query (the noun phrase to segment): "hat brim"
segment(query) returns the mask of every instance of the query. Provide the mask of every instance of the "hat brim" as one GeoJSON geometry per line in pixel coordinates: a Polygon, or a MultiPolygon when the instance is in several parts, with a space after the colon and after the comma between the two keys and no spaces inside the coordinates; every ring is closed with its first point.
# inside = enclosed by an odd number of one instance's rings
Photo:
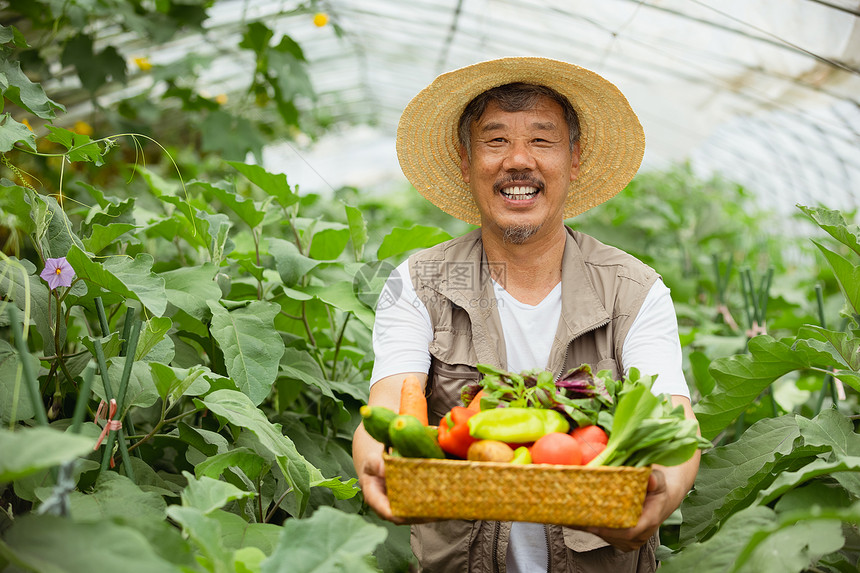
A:
{"type": "Polygon", "coordinates": [[[478,226],[482,220],[468,184],[464,182],[460,169],[458,123],[465,106],[480,93],[497,86],[518,82],[547,86],[568,98],[577,113],[580,125],[580,175],[571,182],[563,216],[570,218],[604,202],[618,193],[629,183],[641,165],[645,145],[643,128],[625,97],[612,83],[597,74],[579,66],[548,58],[512,57],[478,63],[440,75],[431,84],[412,99],[403,112],[397,130],[396,150],[403,173],[422,195],[448,214],[478,226]]]}

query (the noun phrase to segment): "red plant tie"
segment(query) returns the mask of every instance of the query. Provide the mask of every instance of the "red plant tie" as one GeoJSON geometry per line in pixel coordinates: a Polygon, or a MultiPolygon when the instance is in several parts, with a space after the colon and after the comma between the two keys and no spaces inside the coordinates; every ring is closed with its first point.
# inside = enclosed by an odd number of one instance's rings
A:
{"type": "MultiPolygon", "coordinates": [[[[111,399],[108,413],[106,423],[94,447],[94,451],[98,449],[107,435],[109,431],[119,431],[122,427],[122,423],[118,420],[113,420],[113,416],[116,414],[117,404],[115,399],[111,399]]],[[[103,400],[99,406],[95,418],[97,424],[105,402],[103,400]]]]}
{"type": "Polygon", "coordinates": [[[754,321],[750,329],[746,333],[747,338],[753,338],[758,335],[767,334],[766,324],[761,324],[761,325],[754,321]]]}

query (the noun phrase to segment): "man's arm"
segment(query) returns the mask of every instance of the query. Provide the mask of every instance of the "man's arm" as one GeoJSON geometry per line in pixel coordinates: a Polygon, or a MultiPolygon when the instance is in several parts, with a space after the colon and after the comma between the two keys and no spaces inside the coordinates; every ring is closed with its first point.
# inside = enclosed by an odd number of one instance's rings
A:
{"type": "MultiPolygon", "coordinates": [[[[383,446],[368,434],[364,428],[363,424],[359,424],[354,434],[352,449],[354,464],[365,500],[372,509],[382,518],[400,524],[408,522],[392,515],[385,485],[384,470],[384,463],[382,458],[383,446]]],[[[370,390],[368,404],[372,406],[382,406],[397,412],[399,408],[400,393],[404,378],[411,373],[402,373],[385,377],[374,383],[370,390]]],[[[427,373],[412,372],[419,379],[423,389],[427,379],[427,373]]]]}
{"type": "MultiPolygon", "coordinates": [[[[667,467],[654,465],[649,481],[642,514],[634,527],[626,529],[617,529],[600,527],[588,528],[589,532],[599,536],[612,545],[621,550],[628,551],[636,550],[642,545],[657,531],[660,526],[680,505],[686,495],[692,487],[698,471],[701,451],[697,450],[692,458],[680,465],[667,467]]],[[[672,395],[672,405],[683,405],[687,419],[695,419],[690,400],[686,396],[672,395]]]]}

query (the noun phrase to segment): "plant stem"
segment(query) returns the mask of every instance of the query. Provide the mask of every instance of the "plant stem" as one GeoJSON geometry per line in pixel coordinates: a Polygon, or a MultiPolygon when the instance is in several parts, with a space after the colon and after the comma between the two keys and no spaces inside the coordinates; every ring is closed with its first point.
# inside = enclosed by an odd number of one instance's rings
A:
{"type": "Polygon", "coordinates": [[[23,380],[27,387],[30,396],[31,404],[35,413],[36,420],[42,425],[47,426],[48,422],[47,415],[42,401],[37,379],[28,358],[29,354],[22,332],[22,324],[19,320],[18,309],[14,305],[10,304],[8,306],[12,331],[14,336],[19,356],[19,360],[22,368],[23,380]]]}
{"type": "MultiPolygon", "coordinates": [[[[256,263],[258,267],[261,267],[261,263],[259,245],[259,237],[256,228],[252,228],[252,235],[255,247],[256,263]]],[[[261,279],[257,279],[257,290],[258,300],[262,300],[263,296],[263,288],[261,279]]]]}
{"type": "Polygon", "coordinates": [[[129,335],[133,320],[133,314],[134,310],[130,307],[126,309],[126,314],[123,327],[122,338],[122,343],[120,352],[120,356],[126,356],[128,348],[129,335]]]}
{"type": "Polygon", "coordinates": [[[317,345],[307,318],[306,306],[306,302],[302,300],[302,311],[301,318],[309,338],[309,340],[314,347],[318,346],[317,345]]]}
{"type": "Polygon", "coordinates": [[[338,356],[343,340],[345,334],[345,330],[348,322],[352,314],[348,312],[345,315],[344,321],[341,327],[340,332],[337,338],[336,342],[333,356],[332,361],[332,369],[330,379],[335,381],[335,376],[337,368],[337,360],[338,356]]]}
{"type": "Polygon", "coordinates": [[[274,504],[273,508],[269,512],[263,522],[267,524],[273,516],[276,510],[279,508],[280,504],[283,500],[293,489],[292,487],[288,487],[282,494],[274,504]]]}
{"type": "Polygon", "coordinates": [[[86,405],[90,398],[92,380],[95,372],[95,369],[90,362],[85,369],[83,375],[83,381],[78,396],[73,415],[71,426],[71,432],[75,434],[79,433],[80,429],[86,409],[86,405]]]}
{"type": "Polygon", "coordinates": [[[106,315],[101,297],[95,297],[94,301],[100,326],[102,337],[108,336],[110,332],[109,323],[106,315]]]}
{"type": "MultiPolygon", "coordinates": [[[[171,418],[164,419],[164,410],[163,408],[161,418],[162,418],[148,434],[140,438],[135,444],[131,445],[128,449],[129,453],[133,451],[156,436],[158,431],[167,424],[175,422],[189,415],[196,413],[199,410],[190,410],[171,418]]],[[[133,439],[130,435],[128,439],[133,439]]]]}

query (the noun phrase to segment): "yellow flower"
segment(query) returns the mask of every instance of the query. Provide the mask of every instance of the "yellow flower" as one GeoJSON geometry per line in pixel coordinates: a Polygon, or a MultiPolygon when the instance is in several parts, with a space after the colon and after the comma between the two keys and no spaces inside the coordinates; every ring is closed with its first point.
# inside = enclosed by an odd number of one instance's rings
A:
{"type": "Polygon", "coordinates": [[[320,27],[325,26],[328,22],[329,18],[327,14],[321,12],[315,14],[313,18],[313,22],[315,26],[320,27]]]}
{"type": "Polygon", "coordinates": [[[74,125],[73,129],[76,133],[89,136],[94,133],[92,126],[86,122],[82,121],[77,121],[74,125]]]}
{"type": "Polygon", "coordinates": [[[214,97],[214,101],[220,105],[224,105],[226,104],[228,100],[228,96],[226,94],[222,93],[214,97]]]}
{"type": "Polygon", "coordinates": [[[139,69],[145,72],[150,71],[153,66],[147,57],[138,57],[133,59],[134,63],[138,66],[139,69]]]}
{"type": "Polygon", "coordinates": [[[28,120],[25,118],[24,117],[21,121],[21,123],[27,127],[31,132],[34,131],[28,120]]]}

